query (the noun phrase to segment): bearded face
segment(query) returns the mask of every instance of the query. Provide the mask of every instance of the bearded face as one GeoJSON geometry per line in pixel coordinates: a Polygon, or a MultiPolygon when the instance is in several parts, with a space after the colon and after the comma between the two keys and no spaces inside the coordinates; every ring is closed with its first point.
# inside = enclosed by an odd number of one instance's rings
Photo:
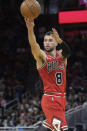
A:
{"type": "Polygon", "coordinates": [[[52,51],[56,48],[57,44],[56,40],[50,35],[46,35],[44,38],[44,48],[47,52],[51,52],[52,51]]]}

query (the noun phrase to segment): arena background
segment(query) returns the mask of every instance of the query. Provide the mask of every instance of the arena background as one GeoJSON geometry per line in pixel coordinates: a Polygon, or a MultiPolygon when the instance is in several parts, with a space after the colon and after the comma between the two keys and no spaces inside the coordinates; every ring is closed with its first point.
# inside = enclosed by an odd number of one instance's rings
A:
{"type": "MultiPolygon", "coordinates": [[[[5,130],[14,131],[24,131],[33,130],[36,126],[40,126],[41,122],[45,119],[40,105],[40,101],[43,93],[43,85],[41,80],[36,69],[35,61],[31,53],[30,47],[28,43],[26,26],[23,18],[20,13],[20,5],[23,0],[0,0],[0,130],[7,131],[5,130]]],[[[66,113],[66,117],[69,127],[69,131],[87,131],[87,23],[61,24],[58,23],[58,13],[61,11],[85,10],[87,10],[87,0],[39,0],[41,5],[42,11],[39,17],[35,21],[35,32],[38,42],[43,50],[43,37],[46,31],[50,31],[52,27],[56,28],[59,32],[60,36],[66,41],[67,41],[71,49],[71,55],[68,60],[67,73],[67,98],[66,113]]]]}

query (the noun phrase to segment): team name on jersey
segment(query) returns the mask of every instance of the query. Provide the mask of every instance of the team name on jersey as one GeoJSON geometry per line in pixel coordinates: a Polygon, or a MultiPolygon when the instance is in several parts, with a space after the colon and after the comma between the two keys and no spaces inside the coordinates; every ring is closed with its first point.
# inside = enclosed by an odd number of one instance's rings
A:
{"type": "Polygon", "coordinates": [[[52,70],[61,69],[59,70],[64,70],[64,62],[62,60],[60,65],[59,66],[57,59],[56,61],[52,61],[47,63],[47,68],[48,72],[51,72],[52,70]]]}

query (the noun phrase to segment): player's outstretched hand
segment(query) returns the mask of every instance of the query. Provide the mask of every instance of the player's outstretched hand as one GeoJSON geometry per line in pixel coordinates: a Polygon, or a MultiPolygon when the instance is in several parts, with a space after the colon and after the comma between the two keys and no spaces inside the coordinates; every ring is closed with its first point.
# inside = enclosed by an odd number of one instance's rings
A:
{"type": "Polygon", "coordinates": [[[53,34],[51,35],[60,45],[62,42],[62,40],[59,35],[56,29],[54,28],[52,28],[53,34]]]}
{"type": "Polygon", "coordinates": [[[34,20],[31,20],[27,18],[24,18],[24,19],[26,23],[27,28],[30,29],[34,28],[34,20]]]}

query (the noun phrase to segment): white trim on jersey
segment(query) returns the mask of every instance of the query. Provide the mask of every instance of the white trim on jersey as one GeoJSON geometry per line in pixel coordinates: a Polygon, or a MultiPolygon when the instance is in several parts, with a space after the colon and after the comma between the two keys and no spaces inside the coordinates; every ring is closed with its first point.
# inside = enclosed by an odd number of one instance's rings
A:
{"type": "Polygon", "coordinates": [[[52,130],[49,124],[44,121],[43,124],[43,126],[50,129],[51,130],[52,130]]]}
{"type": "Polygon", "coordinates": [[[43,66],[44,68],[47,63],[46,62],[39,68],[36,69],[39,70],[43,68],[43,66]]]}
{"type": "Polygon", "coordinates": [[[53,95],[45,94],[43,95],[50,96],[60,97],[64,97],[65,98],[67,96],[61,96],[53,95]]]}

